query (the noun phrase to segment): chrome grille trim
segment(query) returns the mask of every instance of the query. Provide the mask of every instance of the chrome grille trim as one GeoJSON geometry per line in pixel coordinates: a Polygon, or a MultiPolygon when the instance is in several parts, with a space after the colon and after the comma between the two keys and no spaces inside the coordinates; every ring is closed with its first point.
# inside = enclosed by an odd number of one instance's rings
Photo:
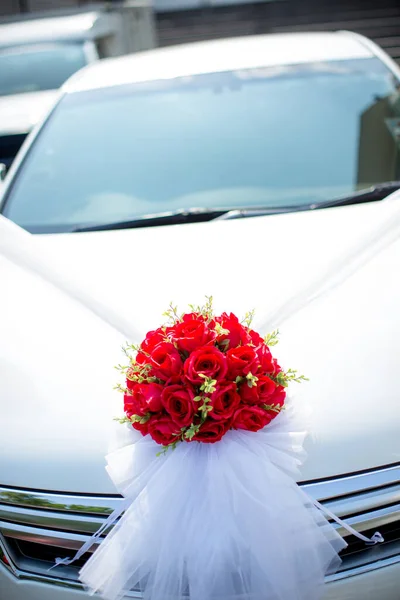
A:
{"type": "Polygon", "coordinates": [[[339,581],[347,578],[356,576],[376,570],[398,564],[400,563],[400,553],[396,555],[385,559],[376,561],[372,563],[351,569],[352,570],[340,571],[333,575],[328,576],[324,579],[326,583],[330,583],[335,581],[339,581]]]}
{"type": "MultiPolygon", "coordinates": [[[[0,529],[4,538],[8,537],[17,540],[21,540],[38,543],[45,545],[74,550],[78,550],[84,542],[86,542],[89,537],[81,534],[65,532],[58,532],[47,529],[43,529],[35,527],[28,527],[10,523],[0,522],[0,529]]],[[[94,545],[97,545],[101,542],[96,541],[94,545]]]]}
{"type": "Polygon", "coordinates": [[[59,512],[82,513],[88,513],[102,515],[108,515],[118,506],[121,501],[121,497],[116,495],[93,496],[89,495],[75,495],[40,491],[22,490],[16,488],[0,486],[0,504],[31,508],[37,508],[43,510],[53,510],[59,512]]]}
{"type": "MultiPolygon", "coordinates": [[[[4,521],[0,521],[0,530],[4,536],[19,540],[29,541],[62,548],[77,550],[90,536],[90,534],[97,530],[102,523],[101,519],[95,528],[91,522],[89,535],[62,530],[43,528],[4,521]]],[[[378,510],[365,513],[356,517],[352,517],[346,518],[346,522],[355,529],[360,532],[372,529],[376,529],[394,522],[400,521],[400,504],[393,507],[386,507],[378,510]]],[[[350,535],[349,532],[333,522],[333,525],[344,538],[350,535]]],[[[86,519],[81,521],[81,531],[88,530],[86,519]]],[[[99,543],[95,541],[95,546],[99,543]]]]}
{"type": "Polygon", "coordinates": [[[7,522],[15,524],[28,525],[36,527],[44,527],[51,528],[55,530],[64,530],[81,533],[94,533],[104,523],[104,517],[100,516],[94,516],[90,513],[85,515],[83,520],[82,514],[51,512],[47,510],[29,509],[21,507],[2,505],[0,503],[0,522],[7,522]]]}
{"type": "Polygon", "coordinates": [[[340,477],[327,479],[319,482],[305,483],[300,482],[299,484],[308,494],[322,502],[362,492],[366,492],[400,483],[400,464],[381,468],[357,474],[352,474],[340,477]]]}
{"type": "MultiPolygon", "coordinates": [[[[47,561],[26,556],[20,551],[18,544],[39,544],[35,548],[58,548],[71,553],[79,548],[121,502],[122,498],[115,495],[82,495],[25,490],[0,486],[0,549],[7,558],[9,570],[20,579],[34,579],[53,584],[80,587],[78,576],[79,567],[56,567],[49,574],[47,561]]],[[[358,531],[376,530],[386,526],[396,534],[394,540],[384,546],[353,552],[344,557],[342,569],[336,574],[327,578],[327,583],[400,562],[400,464],[364,473],[349,475],[317,482],[300,484],[304,491],[324,504],[337,515],[343,518],[358,531]]],[[[342,536],[346,538],[350,533],[335,525],[342,536]]],[[[141,597],[136,592],[132,592],[132,598],[141,597]]],[[[93,544],[91,551],[96,550],[97,544],[93,544]]]]}
{"type": "Polygon", "coordinates": [[[359,494],[345,498],[330,500],[324,502],[325,507],[326,506],[333,512],[339,516],[344,515],[352,515],[361,513],[365,511],[377,509],[386,506],[400,503],[400,484],[371,491],[361,492],[359,494]]]}
{"type": "MultiPolygon", "coordinates": [[[[99,515],[108,515],[121,503],[121,497],[117,495],[79,495],[67,493],[27,490],[4,486],[0,486],[0,505],[8,505],[60,512],[79,513],[89,513],[99,515]]],[[[310,495],[321,502],[331,501],[355,494],[376,494],[377,499],[383,492],[383,488],[396,488],[400,494],[400,464],[357,474],[352,474],[317,482],[300,482],[299,485],[310,495]]]]}

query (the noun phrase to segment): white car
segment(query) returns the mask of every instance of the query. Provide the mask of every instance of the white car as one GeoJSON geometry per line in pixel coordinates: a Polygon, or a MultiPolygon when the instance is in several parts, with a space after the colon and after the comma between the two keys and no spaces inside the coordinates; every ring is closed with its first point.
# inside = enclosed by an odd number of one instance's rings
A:
{"type": "Polygon", "coordinates": [[[77,600],[84,597],[78,579],[79,564],[49,570],[56,557],[70,556],[120,501],[104,469],[110,423],[121,407],[111,388],[118,377],[112,366],[121,361],[120,348],[126,337],[140,337],[160,323],[161,314],[172,300],[183,308],[213,294],[216,308],[242,314],[255,307],[257,330],[281,324],[281,342],[277,349],[282,363],[295,366],[311,380],[294,390],[298,408],[312,406],[308,453],[299,484],[362,533],[382,532],[386,542],[371,548],[341,529],[349,544],[339,571],[327,579],[326,599],[399,600],[400,586],[400,397],[398,379],[400,348],[400,241],[398,237],[400,161],[398,127],[400,115],[400,68],[369,40],[347,32],[273,35],[194,44],[98,62],[80,71],[64,86],[59,103],[25,142],[2,187],[1,213],[36,236],[21,236],[24,260],[28,266],[33,251],[47,254],[51,276],[73,281],[99,316],[102,304],[114,314],[114,329],[38,275],[14,263],[12,257],[0,256],[2,329],[0,346],[1,450],[0,477],[0,600],[77,600]]]}
{"type": "Polygon", "coordinates": [[[0,163],[9,166],[26,136],[38,121],[42,119],[56,102],[60,86],[74,73],[86,65],[103,57],[116,56],[141,49],[146,49],[154,46],[153,22],[150,18],[150,8],[143,4],[141,7],[131,6],[112,7],[107,10],[79,10],[75,13],[63,14],[58,11],[54,15],[37,13],[30,18],[24,16],[0,23],[0,163]]]}

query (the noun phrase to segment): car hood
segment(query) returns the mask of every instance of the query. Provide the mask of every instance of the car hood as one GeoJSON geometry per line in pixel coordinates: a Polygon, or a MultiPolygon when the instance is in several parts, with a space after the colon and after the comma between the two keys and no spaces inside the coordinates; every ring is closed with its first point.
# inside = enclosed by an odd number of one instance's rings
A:
{"type": "Polygon", "coordinates": [[[0,96],[0,135],[27,134],[42,118],[50,108],[58,95],[58,90],[51,90],[49,91],[43,91],[19,94],[7,96],[0,96]]]}
{"type": "Polygon", "coordinates": [[[8,457],[0,466],[0,483],[9,485],[76,492],[106,493],[115,491],[104,470],[104,458],[113,428],[112,417],[121,413],[121,397],[111,389],[119,376],[112,366],[124,360],[120,347],[127,337],[140,337],[163,321],[161,315],[171,300],[184,310],[188,303],[201,303],[206,295],[213,295],[216,311],[232,311],[241,316],[251,308],[257,309],[254,327],[264,334],[270,328],[280,324],[281,341],[274,351],[284,366],[296,368],[310,378],[308,383],[292,384],[290,392],[296,408],[310,432],[306,442],[308,457],[301,471],[300,480],[313,480],[372,468],[400,460],[398,429],[400,418],[398,359],[400,352],[400,292],[398,284],[400,241],[393,239],[393,225],[398,217],[394,203],[383,203],[229,221],[117,231],[55,235],[35,237],[35,245],[47,253],[57,273],[72,278],[77,287],[85,290],[128,324],[118,331],[51,285],[3,259],[2,276],[8,284],[1,296],[2,313],[7,315],[1,349],[2,455],[8,457]]]}

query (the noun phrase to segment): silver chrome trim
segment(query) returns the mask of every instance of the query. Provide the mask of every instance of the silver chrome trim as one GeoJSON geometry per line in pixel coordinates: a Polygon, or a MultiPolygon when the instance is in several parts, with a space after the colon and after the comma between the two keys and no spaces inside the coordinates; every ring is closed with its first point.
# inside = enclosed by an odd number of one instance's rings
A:
{"type": "MultiPolygon", "coordinates": [[[[67,580],[63,578],[49,575],[34,574],[30,572],[26,571],[22,569],[15,569],[14,575],[19,579],[23,581],[27,581],[34,582],[66,588],[70,588],[79,591],[83,591],[83,586],[79,581],[67,580]]],[[[140,592],[130,591],[124,597],[131,598],[141,599],[142,597],[140,592]]]]}
{"type": "Polygon", "coordinates": [[[325,580],[326,583],[343,580],[347,578],[356,576],[400,563],[400,554],[396,555],[386,559],[376,561],[360,567],[356,567],[350,570],[343,571],[326,577],[325,580]]]}
{"type": "Polygon", "coordinates": [[[122,499],[120,496],[109,496],[105,495],[100,497],[88,495],[77,495],[25,490],[21,490],[14,488],[0,486],[0,504],[5,504],[15,506],[22,506],[30,508],[45,509],[78,513],[91,513],[101,515],[108,515],[118,506],[122,499]]]}
{"type": "MultiPolygon", "coordinates": [[[[386,507],[382,509],[370,512],[354,517],[346,518],[346,523],[352,526],[355,530],[360,532],[379,528],[383,526],[400,520],[400,504],[393,507],[386,507]]],[[[340,534],[345,538],[350,535],[350,534],[341,527],[334,524],[340,534]]]]}
{"type": "Polygon", "coordinates": [[[298,482],[304,491],[319,501],[332,500],[347,495],[356,494],[395,484],[400,484],[400,464],[358,474],[348,475],[315,483],[306,483],[298,482]]]}
{"type": "Polygon", "coordinates": [[[16,568],[4,541],[3,537],[0,532],[0,564],[5,568],[9,570],[13,575],[18,576],[18,571],[16,568]]]}
{"type": "MultiPolygon", "coordinates": [[[[36,491],[0,486],[0,548],[10,564],[6,566],[17,578],[34,580],[55,585],[63,585],[80,589],[77,566],[57,567],[48,573],[48,561],[25,556],[22,545],[19,553],[18,542],[31,542],[71,551],[77,550],[102,523],[109,514],[120,505],[123,498],[115,495],[82,495],[36,491]]],[[[317,482],[299,483],[306,493],[324,504],[358,531],[376,530],[395,522],[400,523],[400,464],[362,473],[344,476],[317,482]]],[[[400,539],[396,536],[393,541],[378,547],[357,551],[357,547],[344,557],[343,565],[339,572],[326,578],[327,582],[340,580],[400,562],[400,539]]],[[[351,534],[334,524],[340,534],[346,538],[351,534]]],[[[139,598],[140,594],[133,592],[131,597],[139,598]]],[[[91,547],[92,552],[101,539],[91,547]]]]}
{"type": "MultiPolygon", "coordinates": [[[[43,510],[47,509],[59,512],[88,513],[99,515],[108,515],[116,508],[122,500],[121,496],[113,495],[106,495],[102,496],[65,494],[53,492],[23,490],[5,486],[0,486],[0,504],[39,509],[43,510]]],[[[375,493],[377,498],[382,492],[383,487],[397,486],[397,494],[400,488],[400,464],[389,467],[386,467],[363,473],[343,476],[314,483],[298,482],[304,491],[314,498],[322,502],[333,500],[354,494],[375,493]]]]}
{"type": "MultiPolygon", "coordinates": [[[[32,527],[28,527],[12,523],[0,522],[0,530],[5,538],[9,537],[13,539],[39,543],[44,545],[55,546],[66,549],[78,550],[89,537],[81,534],[65,532],[56,532],[51,530],[32,527]]],[[[98,545],[101,541],[96,540],[93,545],[98,545]]]]}
{"type": "MultiPolygon", "coordinates": [[[[4,536],[16,539],[34,542],[52,546],[57,546],[63,548],[77,550],[101,524],[102,520],[98,520],[96,527],[92,520],[87,524],[86,518],[81,520],[81,526],[79,530],[71,531],[66,531],[63,529],[56,529],[53,523],[51,529],[5,521],[0,521],[0,531],[4,536]],[[81,532],[87,532],[90,535],[85,535],[81,532]]],[[[400,504],[390,507],[386,507],[368,512],[361,515],[346,518],[346,522],[358,531],[363,531],[372,529],[376,529],[393,522],[400,521],[400,504]]],[[[350,536],[349,532],[338,525],[332,524],[344,538],[350,536]]]]}
{"type": "Polygon", "coordinates": [[[368,492],[361,492],[355,495],[345,498],[330,500],[324,502],[325,507],[326,506],[333,512],[339,516],[358,514],[362,512],[400,503],[400,484],[385,488],[381,488],[368,492]]]}
{"type": "Polygon", "coordinates": [[[3,505],[0,504],[0,521],[4,521],[12,523],[37,527],[47,527],[56,530],[62,530],[75,531],[81,533],[93,533],[104,523],[104,517],[100,516],[92,516],[92,514],[86,514],[83,520],[81,513],[76,515],[72,513],[52,512],[45,510],[32,509],[20,507],[3,505]]]}

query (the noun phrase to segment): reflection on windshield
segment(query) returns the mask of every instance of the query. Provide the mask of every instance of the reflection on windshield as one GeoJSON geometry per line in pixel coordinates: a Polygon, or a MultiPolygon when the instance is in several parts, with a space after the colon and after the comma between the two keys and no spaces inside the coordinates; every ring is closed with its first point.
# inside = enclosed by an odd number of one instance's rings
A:
{"type": "Polygon", "coordinates": [[[375,182],[395,180],[400,179],[400,95],[398,91],[390,96],[378,96],[363,112],[360,117],[360,129],[357,174],[357,187],[364,187],[375,182]]]}
{"type": "Polygon", "coordinates": [[[60,87],[67,78],[86,64],[83,44],[59,43],[19,47],[9,49],[0,52],[0,95],[7,95],[56,89],[60,87]]]}
{"type": "Polygon", "coordinates": [[[399,139],[395,132],[400,113],[397,83],[390,71],[377,59],[368,58],[194,76],[71,94],[61,102],[29,154],[7,200],[4,213],[22,226],[56,230],[136,218],[149,214],[193,208],[224,209],[251,206],[295,206],[331,199],[379,182],[400,178],[399,139]]]}

